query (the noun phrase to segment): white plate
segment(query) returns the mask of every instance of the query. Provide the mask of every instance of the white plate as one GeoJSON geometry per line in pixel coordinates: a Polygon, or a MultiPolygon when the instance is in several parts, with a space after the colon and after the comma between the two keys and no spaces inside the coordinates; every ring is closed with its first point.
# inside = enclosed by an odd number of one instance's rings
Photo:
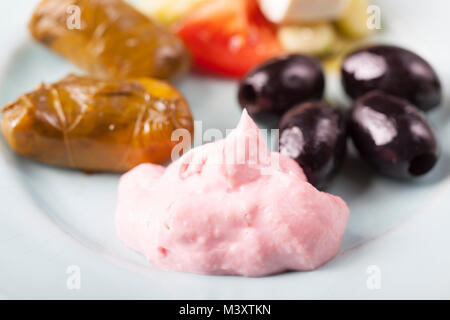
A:
{"type": "MultiPolygon", "coordinates": [[[[379,298],[450,298],[450,141],[449,108],[430,115],[443,146],[443,157],[433,174],[416,184],[402,183],[377,176],[360,160],[352,156],[329,191],[344,197],[351,209],[351,216],[341,253],[337,258],[317,271],[304,273],[290,273],[264,278],[221,277],[162,272],[151,267],[142,256],[127,249],[115,234],[113,221],[118,175],[92,175],[44,166],[15,155],[8,147],[4,140],[0,138],[0,298],[123,298],[256,299],[379,298]],[[81,289],[72,291],[67,285],[79,269],[81,277],[81,289]],[[375,286],[373,280],[380,280],[381,287],[375,286]]],[[[30,40],[26,30],[26,23],[36,2],[28,0],[0,1],[0,37],[2,45],[0,52],[0,104],[5,104],[44,81],[54,81],[75,70],[70,64],[30,40]]],[[[450,61],[449,57],[450,3],[444,0],[422,1],[379,0],[386,29],[377,36],[382,40],[411,48],[425,57],[435,66],[443,80],[446,95],[445,106],[449,101],[450,61]]],[[[203,128],[231,129],[236,125],[241,111],[236,102],[236,82],[195,75],[178,84],[190,102],[196,120],[203,120],[203,128]]],[[[336,76],[329,76],[328,98],[345,102],[336,76]]]]}

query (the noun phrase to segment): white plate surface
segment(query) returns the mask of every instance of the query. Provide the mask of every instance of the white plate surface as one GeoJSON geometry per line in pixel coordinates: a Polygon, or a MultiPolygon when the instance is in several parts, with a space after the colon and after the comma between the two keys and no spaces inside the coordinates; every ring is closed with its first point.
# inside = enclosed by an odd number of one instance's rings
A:
{"type": "MultiPolygon", "coordinates": [[[[15,155],[1,137],[0,145],[0,298],[61,298],[66,299],[97,298],[156,299],[240,299],[427,298],[450,298],[450,122],[450,66],[448,33],[450,29],[450,2],[443,0],[419,1],[396,0],[378,0],[384,23],[384,30],[377,37],[382,41],[411,48],[427,58],[436,68],[443,81],[445,92],[445,108],[432,114],[431,118],[442,143],[443,154],[440,163],[431,175],[415,184],[393,181],[376,175],[356,157],[349,157],[342,173],[333,183],[329,191],[343,197],[350,206],[351,216],[340,256],[315,272],[290,273],[264,278],[220,277],[164,272],[152,268],[142,256],[127,249],[116,235],[113,222],[118,176],[104,174],[92,175],[44,166],[15,155]],[[81,286],[79,290],[70,290],[67,283],[71,276],[71,265],[80,271],[81,286]],[[370,281],[379,275],[381,287],[375,291],[370,281]]],[[[77,69],[31,40],[27,33],[26,24],[36,0],[0,1],[0,37],[2,45],[0,52],[0,106],[43,82],[54,81],[77,69]]],[[[232,129],[237,123],[241,111],[236,101],[237,83],[194,74],[177,84],[189,100],[196,120],[202,120],[203,128],[232,129]]],[[[330,75],[328,83],[327,96],[338,102],[345,102],[337,77],[330,75]]]]}

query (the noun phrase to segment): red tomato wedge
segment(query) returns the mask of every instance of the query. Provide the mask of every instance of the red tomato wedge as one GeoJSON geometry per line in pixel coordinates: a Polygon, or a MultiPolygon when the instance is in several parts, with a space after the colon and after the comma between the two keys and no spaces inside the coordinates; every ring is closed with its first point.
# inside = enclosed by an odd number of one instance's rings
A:
{"type": "Polygon", "coordinates": [[[276,37],[276,28],[262,15],[256,0],[213,0],[206,3],[190,14],[177,25],[176,32],[184,41],[194,58],[195,64],[199,69],[228,76],[240,77],[264,61],[282,53],[282,48],[276,37]]]}

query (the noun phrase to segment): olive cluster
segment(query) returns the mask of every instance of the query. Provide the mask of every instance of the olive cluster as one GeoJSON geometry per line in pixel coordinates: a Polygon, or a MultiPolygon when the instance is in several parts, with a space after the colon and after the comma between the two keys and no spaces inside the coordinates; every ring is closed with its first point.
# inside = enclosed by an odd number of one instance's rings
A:
{"type": "Polygon", "coordinates": [[[439,150],[437,140],[423,113],[441,105],[442,95],[441,82],[430,64],[416,54],[403,48],[387,45],[377,45],[357,50],[346,57],[342,65],[342,82],[346,93],[355,101],[347,114],[323,100],[325,79],[321,64],[312,58],[298,54],[279,57],[269,61],[253,70],[241,80],[238,96],[241,106],[257,119],[273,114],[281,116],[280,127],[280,152],[295,159],[304,170],[310,182],[321,189],[339,170],[346,155],[347,137],[351,138],[359,153],[381,173],[398,178],[412,178],[426,175],[436,164],[439,157],[439,150]]]}

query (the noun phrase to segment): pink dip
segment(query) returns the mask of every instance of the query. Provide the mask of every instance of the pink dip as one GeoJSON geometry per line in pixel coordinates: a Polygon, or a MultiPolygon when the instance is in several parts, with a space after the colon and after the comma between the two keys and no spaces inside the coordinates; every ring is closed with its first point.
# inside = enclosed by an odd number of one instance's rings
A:
{"type": "Polygon", "coordinates": [[[295,161],[278,153],[270,153],[257,126],[244,110],[239,126],[225,139],[193,149],[167,167],[149,164],[141,165],[127,173],[120,179],[116,224],[119,235],[129,247],[144,254],[154,266],[162,269],[207,274],[224,274],[250,276],[263,276],[290,270],[312,270],[324,264],[337,254],[344,234],[350,210],[342,199],[317,190],[307,182],[302,170],[295,161]]]}

